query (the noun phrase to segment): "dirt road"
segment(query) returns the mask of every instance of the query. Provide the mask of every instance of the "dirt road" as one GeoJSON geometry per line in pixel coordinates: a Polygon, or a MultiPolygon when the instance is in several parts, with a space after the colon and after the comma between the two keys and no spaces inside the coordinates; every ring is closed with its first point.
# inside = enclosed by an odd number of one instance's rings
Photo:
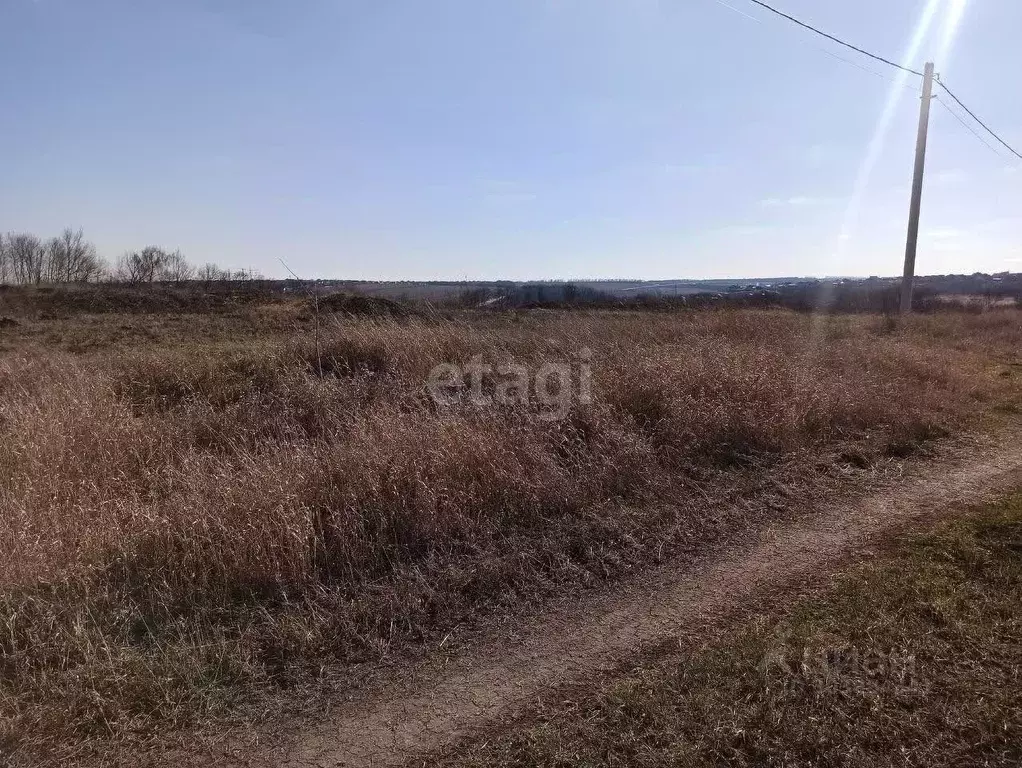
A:
{"type": "Polygon", "coordinates": [[[401,679],[334,709],[328,722],[305,731],[284,754],[275,753],[272,763],[287,766],[369,766],[420,765],[430,752],[498,725],[537,699],[544,692],[565,684],[582,684],[652,648],[679,636],[706,631],[743,609],[786,592],[822,584],[857,554],[896,533],[957,512],[1022,483],[1022,430],[1016,429],[972,445],[948,451],[933,461],[919,462],[865,498],[820,504],[799,518],[749,535],[722,558],[680,570],[656,569],[610,591],[570,605],[559,604],[523,625],[498,627],[460,653],[401,671],[401,679]]]}

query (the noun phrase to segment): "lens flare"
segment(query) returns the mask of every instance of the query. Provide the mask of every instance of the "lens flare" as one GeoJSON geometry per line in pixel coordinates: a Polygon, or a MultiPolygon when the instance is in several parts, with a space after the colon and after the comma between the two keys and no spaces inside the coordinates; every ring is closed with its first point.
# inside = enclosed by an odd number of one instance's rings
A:
{"type": "MultiPolygon", "coordinates": [[[[908,77],[915,77],[899,70],[888,93],[884,108],[879,118],[865,156],[858,172],[851,197],[838,235],[833,267],[839,268],[843,265],[847,248],[858,220],[864,196],[877,162],[887,141],[895,114],[900,101],[907,94],[908,77]]],[[[914,68],[918,66],[917,58],[940,6],[942,0],[929,1],[902,57],[903,65],[914,68]]]]}
{"type": "Polygon", "coordinates": [[[940,67],[946,69],[952,46],[968,4],[968,0],[949,0],[949,5],[939,47],[937,52],[936,59],[940,67]]]}
{"type": "MultiPolygon", "coordinates": [[[[853,234],[858,220],[866,190],[878,160],[887,141],[892,123],[900,100],[906,95],[909,74],[899,71],[889,91],[886,102],[859,170],[837,239],[832,259],[831,274],[847,271],[844,266],[849,244],[853,241],[853,234]]],[[[927,36],[942,5],[942,0],[929,0],[908,44],[902,59],[904,65],[913,68],[920,68],[918,58],[927,36]]],[[[968,4],[968,0],[947,0],[947,12],[936,57],[939,66],[945,67],[952,45],[968,4]]]]}
{"type": "MultiPolygon", "coordinates": [[[[907,94],[908,79],[915,76],[899,69],[891,86],[864,158],[857,173],[853,188],[828,264],[827,274],[834,275],[858,272],[855,268],[846,267],[848,250],[853,243],[853,235],[857,225],[865,194],[880,156],[888,139],[893,121],[900,102],[907,94]]],[[[943,0],[929,0],[901,58],[901,64],[914,69],[918,67],[918,57],[943,0]]],[[[811,338],[813,344],[821,341],[821,320],[815,320],[811,338]]],[[[821,300],[824,305],[828,304],[827,287],[821,300]]],[[[951,0],[963,4],[965,0],[951,0]]]]}

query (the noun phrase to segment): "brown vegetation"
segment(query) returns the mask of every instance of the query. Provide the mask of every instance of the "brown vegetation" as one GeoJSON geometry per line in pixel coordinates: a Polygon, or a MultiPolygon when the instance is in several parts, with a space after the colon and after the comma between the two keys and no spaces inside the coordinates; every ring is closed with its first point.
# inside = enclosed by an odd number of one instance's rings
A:
{"type": "Polygon", "coordinates": [[[345,315],[376,317],[407,317],[411,312],[406,305],[385,297],[364,296],[356,294],[334,293],[324,296],[313,303],[313,309],[324,312],[337,313],[345,315]]]}
{"type": "Polygon", "coordinates": [[[965,427],[990,408],[1014,409],[1013,354],[1022,338],[1018,312],[919,317],[900,328],[871,317],[822,319],[783,312],[464,314],[449,319],[328,317],[314,340],[308,307],[300,303],[236,308],[230,315],[76,317],[73,321],[30,320],[0,336],[0,549],[2,553],[0,749],[25,758],[71,759],[90,742],[150,735],[159,728],[186,727],[287,688],[301,688],[352,662],[374,660],[492,605],[526,601],[565,584],[607,578],[668,548],[691,552],[749,522],[736,503],[732,515],[709,514],[707,500],[756,494],[780,476],[805,484],[834,468],[869,467],[965,427]],[[492,364],[576,361],[591,349],[595,397],[560,420],[546,420],[537,401],[510,406],[436,404],[423,385],[437,363],[465,363],[478,354],[492,364]]]}

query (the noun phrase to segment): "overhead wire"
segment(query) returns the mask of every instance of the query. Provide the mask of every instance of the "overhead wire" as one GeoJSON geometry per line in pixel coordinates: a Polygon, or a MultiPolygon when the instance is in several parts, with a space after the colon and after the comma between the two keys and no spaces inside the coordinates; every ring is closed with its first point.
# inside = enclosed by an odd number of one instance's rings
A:
{"type": "MultiPolygon", "coordinates": [[[[747,0],[751,3],[817,35],[872,59],[904,72],[925,78],[923,73],[910,67],[905,66],[834,36],[785,12],[762,0],[747,0]]],[[[936,82],[954,101],[962,109],[991,136],[1017,158],[1022,161],[1022,154],[1009,144],[1005,140],[958,98],[938,76],[936,82]]],[[[882,75],[829,52],[826,53],[870,73],[882,77],[882,75]]],[[[743,15],[749,16],[723,0],[715,1],[743,15]]],[[[964,124],[959,115],[952,113],[964,124]]],[[[946,107],[946,103],[940,102],[946,107]]]]}
{"type": "Polygon", "coordinates": [[[978,140],[994,153],[998,157],[1003,159],[1003,155],[974,128],[970,125],[940,97],[936,96],[933,98],[966,129],[978,140]]]}
{"type": "MultiPolygon", "coordinates": [[[[880,72],[865,66],[825,48],[825,46],[807,43],[812,47],[828,56],[866,73],[872,75],[890,83],[896,82],[880,72]]],[[[762,23],[762,19],[745,12],[724,0],[714,0],[721,6],[757,23],[762,23]]],[[[918,87],[907,84],[903,84],[905,88],[918,92],[918,87]]]]}
{"type": "Polygon", "coordinates": [[[788,14],[761,0],[747,0],[750,2],[801,27],[838,44],[889,66],[920,77],[925,76],[917,70],[898,64],[891,60],[850,43],[842,39],[821,30],[788,14]]]}
{"type": "Polygon", "coordinates": [[[937,84],[974,120],[981,126],[1003,146],[1019,159],[1022,160],[1022,155],[997,134],[956,96],[938,77],[937,84]]]}

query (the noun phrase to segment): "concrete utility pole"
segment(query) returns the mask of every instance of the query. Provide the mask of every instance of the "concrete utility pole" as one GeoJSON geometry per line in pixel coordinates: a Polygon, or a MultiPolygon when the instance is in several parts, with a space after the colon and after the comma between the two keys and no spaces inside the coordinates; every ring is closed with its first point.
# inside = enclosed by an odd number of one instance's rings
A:
{"type": "Polygon", "coordinates": [[[908,229],[900,307],[901,314],[911,313],[914,276],[921,208],[930,108],[932,97],[934,70],[934,63],[926,63],[924,71],[924,78],[918,132],[908,229]]]}

